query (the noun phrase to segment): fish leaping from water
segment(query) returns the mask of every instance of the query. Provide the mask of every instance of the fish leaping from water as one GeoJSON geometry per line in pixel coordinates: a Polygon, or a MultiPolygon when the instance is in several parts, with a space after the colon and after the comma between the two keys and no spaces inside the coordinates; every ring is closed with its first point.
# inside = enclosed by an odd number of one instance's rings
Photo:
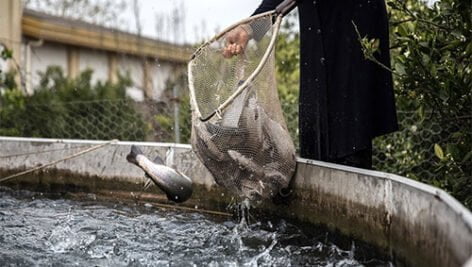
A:
{"type": "Polygon", "coordinates": [[[158,157],[153,162],[143,155],[143,152],[138,147],[133,145],[130,152],[126,157],[129,162],[134,164],[142,169],[145,173],[147,177],[163,191],[166,193],[168,199],[178,203],[186,201],[192,194],[192,180],[184,174],[165,165],[164,164],[163,160],[158,157]]]}

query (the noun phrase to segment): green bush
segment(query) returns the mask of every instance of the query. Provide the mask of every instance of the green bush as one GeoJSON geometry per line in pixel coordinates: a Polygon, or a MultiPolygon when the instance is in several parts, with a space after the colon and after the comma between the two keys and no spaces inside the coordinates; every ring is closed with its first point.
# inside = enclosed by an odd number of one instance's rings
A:
{"type": "MultiPolygon", "coordinates": [[[[472,7],[470,1],[440,0],[430,7],[420,1],[397,1],[389,1],[392,25],[391,32],[392,58],[398,109],[414,114],[415,119],[408,127],[416,127],[417,131],[403,131],[403,136],[397,134],[395,142],[404,147],[399,151],[408,151],[404,157],[395,168],[398,173],[406,170],[406,175],[442,188],[451,193],[470,208],[472,204],[472,36],[472,7]],[[413,150],[408,150],[408,142],[412,142],[413,150]],[[418,142],[424,149],[419,149],[418,142]]],[[[381,147],[386,142],[378,141],[377,145],[381,147]]],[[[400,121],[404,126],[402,115],[399,113],[400,121]]]]}
{"type": "Polygon", "coordinates": [[[190,143],[191,131],[192,124],[191,117],[191,112],[190,99],[189,94],[187,89],[187,92],[183,93],[181,97],[179,102],[180,106],[179,112],[180,134],[180,139],[181,143],[190,143]]]}
{"type": "Polygon", "coordinates": [[[83,71],[76,79],[66,78],[60,67],[50,66],[41,76],[39,84],[31,96],[24,95],[21,91],[13,86],[4,87],[0,99],[0,135],[31,137],[89,139],[107,140],[111,139],[130,140],[144,140],[146,133],[146,127],[140,115],[133,108],[132,101],[126,98],[125,93],[126,87],[131,85],[130,79],[120,76],[118,83],[114,84],[108,82],[91,84],[92,70],[83,71]]]}

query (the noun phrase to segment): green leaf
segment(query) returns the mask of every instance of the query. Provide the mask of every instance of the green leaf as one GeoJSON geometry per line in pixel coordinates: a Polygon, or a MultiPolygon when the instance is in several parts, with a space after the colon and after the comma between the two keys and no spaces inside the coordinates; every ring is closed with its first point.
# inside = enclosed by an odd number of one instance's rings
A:
{"type": "Polygon", "coordinates": [[[372,51],[373,52],[377,52],[379,48],[380,44],[380,40],[378,39],[371,39],[372,51]]]}
{"type": "Polygon", "coordinates": [[[456,139],[463,137],[464,134],[461,132],[460,131],[453,133],[451,136],[451,138],[456,139]]]}
{"type": "Polygon", "coordinates": [[[460,154],[460,152],[458,146],[454,144],[447,144],[446,149],[447,153],[451,155],[454,160],[457,160],[459,158],[460,154]]]}
{"type": "Polygon", "coordinates": [[[467,45],[466,52],[468,54],[472,54],[472,42],[471,42],[467,45]]]}
{"type": "Polygon", "coordinates": [[[442,149],[438,144],[434,144],[434,150],[435,154],[440,160],[444,160],[445,159],[443,150],[442,149]]]}
{"type": "Polygon", "coordinates": [[[4,59],[11,59],[13,55],[13,51],[7,48],[4,48],[1,53],[1,57],[4,59]]]}
{"type": "Polygon", "coordinates": [[[422,53],[422,61],[424,65],[428,65],[429,64],[431,60],[429,56],[430,55],[428,55],[424,53],[422,53]]]}
{"type": "Polygon", "coordinates": [[[465,163],[471,159],[472,157],[472,151],[469,151],[466,155],[463,160],[463,163],[465,163]]]}
{"type": "Polygon", "coordinates": [[[425,114],[424,106],[422,104],[418,109],[417,111],[420,119],[420,122],[423,122],[426,117],[425,114]]]}
{"type": "Polygon", "coordinates": [[[398,62],[395,65],[395,70],[396,70],[398,74],[402,75],[406,75],[406,73],[404,65],[398,62]]]}

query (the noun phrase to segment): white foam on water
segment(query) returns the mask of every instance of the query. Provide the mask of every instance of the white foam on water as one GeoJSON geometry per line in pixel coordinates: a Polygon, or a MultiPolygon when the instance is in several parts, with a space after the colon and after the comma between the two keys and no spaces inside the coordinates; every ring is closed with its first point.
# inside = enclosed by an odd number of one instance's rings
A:
{"type": "MultiPolygon", "coordinates": [[[[66,266],[221,266],[352,266],[360,266],[364,264],[356,258],[357,251],[363,249],[351,243],[344,251],[339,245],[332,243],[326,232],[310,233],[317,228],[309,228],[308,232],[298,226],[276,218],[266,221],[259,221],[252,217],[250,222],[245,221],[239,222],[228,218],[214,217],[197,213],[182,213],[150,207],[146,208],[142,204],[126,205],[115,203],[98,203],[94,201],[81,202],[61,199],[54,200],[35,195],[4,191],[0,188],[0,266],[28,266],[37,264],[43,266],[57,265],[66,266]]],[[[389,262],[378,260],[373,256],[364,260],[376,265],[387,265],[389,262]]],[[[358,254],[366,255],[366,251],[358,254]]]]}

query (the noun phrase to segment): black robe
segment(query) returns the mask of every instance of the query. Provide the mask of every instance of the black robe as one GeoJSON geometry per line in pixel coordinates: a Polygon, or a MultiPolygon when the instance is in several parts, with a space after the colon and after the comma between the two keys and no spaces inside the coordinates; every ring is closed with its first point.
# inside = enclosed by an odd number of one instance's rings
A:
{"type": "MultiPolygon", "coordinates": [[[[299,119],[300,153],[302,157],[326,161],[331,161],[354,154],[358,151],[371,148],[372,138],[398,130],[395,107],[391,72],[364,58],[353,23],[356,25],[362,37],[375,38],[380,39],[380,49],[375,58],[388,67],[390,66],[388,20],[384,0],[300,0],[298,4],[300,27],[300,78],[299,119]]],[[[263,0],[255,14],[275,9],[282,0],[263,0]]]]}

